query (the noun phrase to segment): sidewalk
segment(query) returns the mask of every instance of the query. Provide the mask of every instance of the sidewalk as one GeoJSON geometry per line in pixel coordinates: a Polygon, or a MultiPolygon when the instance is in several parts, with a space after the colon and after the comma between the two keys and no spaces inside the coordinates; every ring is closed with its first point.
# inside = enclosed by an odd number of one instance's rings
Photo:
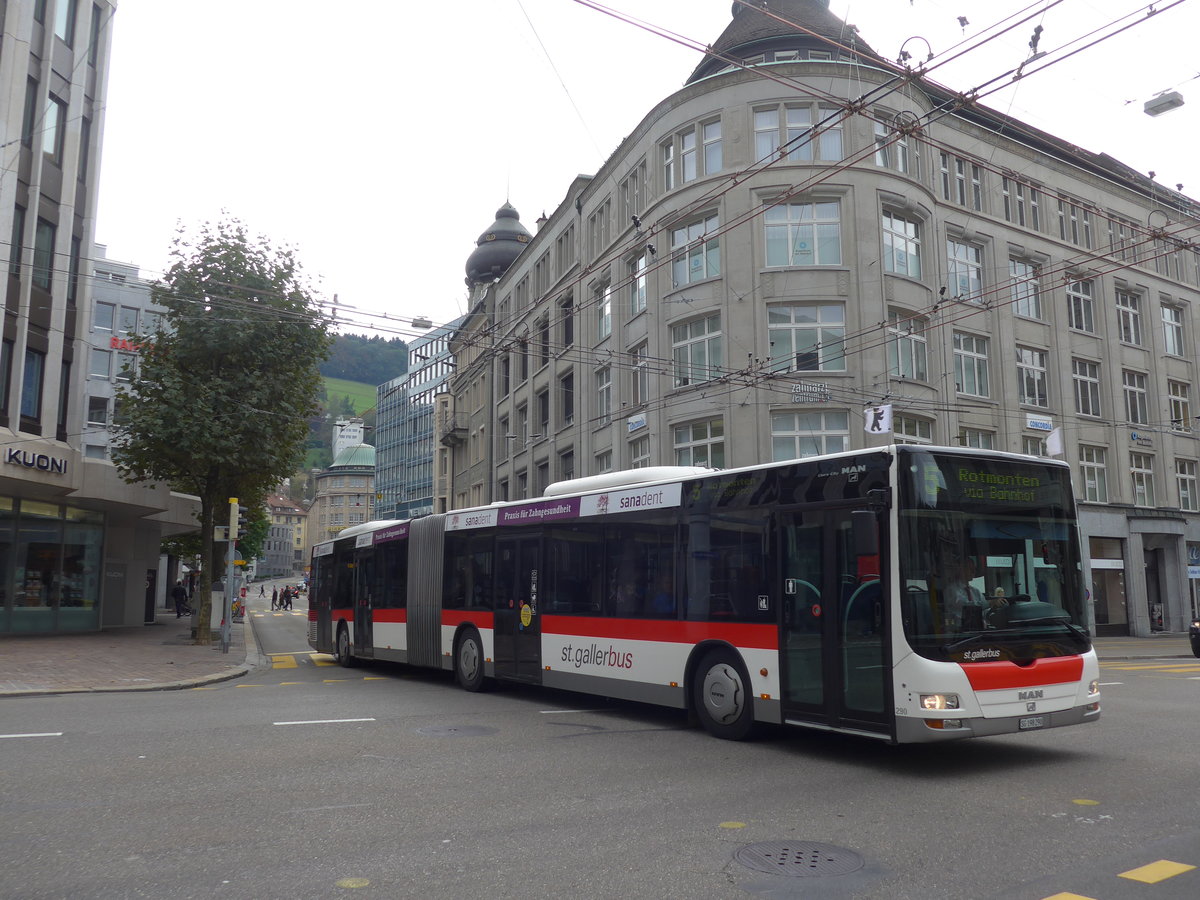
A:
{"type": "Polygon", "coordinates": [[[154,625],[130,626],[83,634],[0,637],[0,697],[32,694],[167,690],[188,688],[239,677],[252,670],[260,658],[248,615],[245,623],[232,623],[229,653],[222,653],[217,639],[210,645],[195,645],[191,636],[192,618],[176,618],[174,611],[158,610],[154,625]]]}
{"type": "MultiPolygon", "coordinates": [[[[0,637],[0,696],[54,693],[167,690],[182,689],[240,677],[261,662],[251,625],[252,615],[247,615],[245,624],[232,624],[229,654],[221,654],[219,640],[207,646],[191,643],[191,618],[177,619],[173,612],[160,610],[155,624],[112,629],[96,633],[23,637],[0,637]]],[[[1100,637],[1093,641],[1100,660],[1171,658],[1194,658],[1185,633],[1167,633],[1146,637],[1100,637]]]]}

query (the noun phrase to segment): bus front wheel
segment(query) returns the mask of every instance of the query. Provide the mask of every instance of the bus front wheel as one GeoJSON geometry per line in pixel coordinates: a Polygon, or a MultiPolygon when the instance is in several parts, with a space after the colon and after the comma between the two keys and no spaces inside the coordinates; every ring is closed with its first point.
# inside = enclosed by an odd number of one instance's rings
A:
{"type": "Polygon", "coordinates": [[[336,644],[336,651],[335,653],[337,661],[342,667],[351,668],[354,664],[354,659],[352,654],[348,632],[348,628],[343,624],[338,630],[336,644]]]}
{"type": "Polygon", "coordinates": [[[715,737],[730,740],[741,740],[749,735],[753,726],[753,701],[749,693],[749,680],[739,660],[728,650],[711,650],[702,658],[693,678],[693,704],[704,728],[715,737]]]}
{"type": "Polygon", "coordinates": [[[455,673],[457,681],[463,689],[472,692],[478,692],[484,687],[485,679],[484,656],[480,634],[472,628],[463,632],[459,639],[455,656],[455,673]]]}

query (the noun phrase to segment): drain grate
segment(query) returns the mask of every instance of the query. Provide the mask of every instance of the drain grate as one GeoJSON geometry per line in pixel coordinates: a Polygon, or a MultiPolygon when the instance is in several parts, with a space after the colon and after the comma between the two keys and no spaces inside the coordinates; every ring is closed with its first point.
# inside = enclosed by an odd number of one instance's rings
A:
{"type": "Polygon", "coordinates": [[[734,857],[742,865],[758,871],[791,877],[844,875],[856,871],[864,865],[863,858],[854,851],[822,843],[807,841],[776,841],[750,844],[735,852],[734,857]]]}
{"type": "Polygon", "coordinates": [[[483,726],[451,726],[438,725],[434,726],[428,726],[417,729],[417,733],[426,736],[451,737],[468,737],[492,735],[497,733],[499,729],[483,726]]]}

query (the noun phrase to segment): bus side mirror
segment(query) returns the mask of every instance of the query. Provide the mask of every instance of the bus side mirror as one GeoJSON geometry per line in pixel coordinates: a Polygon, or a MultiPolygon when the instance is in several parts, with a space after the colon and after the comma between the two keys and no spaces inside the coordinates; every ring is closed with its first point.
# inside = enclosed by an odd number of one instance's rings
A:
{"type": "Polygon", "coordinates": [[[851,510],[851,517],[855,552],[858,557],[878,555],[879,551],[878,531],[875,513],[869,510],[851,510]]]}

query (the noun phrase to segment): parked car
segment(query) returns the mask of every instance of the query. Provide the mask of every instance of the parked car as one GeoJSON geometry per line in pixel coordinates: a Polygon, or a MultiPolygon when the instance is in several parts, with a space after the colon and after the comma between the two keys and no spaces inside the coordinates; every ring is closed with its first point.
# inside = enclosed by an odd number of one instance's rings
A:
{"type": "Polygon", "coordinates": [[[1189,633],[1191,648],[1194,655],[1200,659],[1200,619],[1195,619],[1190,623],[1189,633]]]}

